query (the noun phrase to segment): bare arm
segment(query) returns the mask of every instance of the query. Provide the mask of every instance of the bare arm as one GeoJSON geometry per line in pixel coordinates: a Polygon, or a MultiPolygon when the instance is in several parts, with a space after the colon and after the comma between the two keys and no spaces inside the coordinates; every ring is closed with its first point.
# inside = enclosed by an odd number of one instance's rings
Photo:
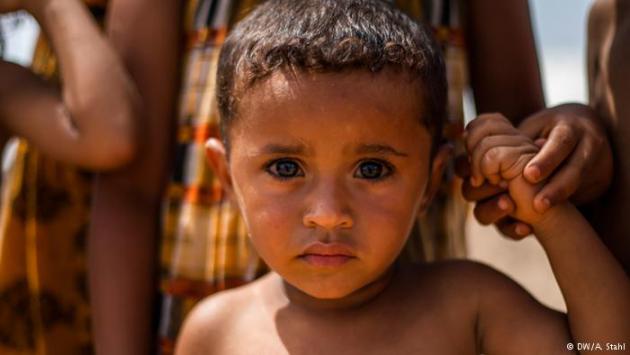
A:
{"type": "MultiPolygon", "coordinates": [[[[525,167],[538,150],[532,141],[509,125],[506,120],[500,121],[493,117],[485,117],[474,122],[469,126],[467,148],[472,155],[473,176],[483,175],[483,178],[494,179],[498,177],[508,181],[510,196],[515,204],[512,217],[530,224],[546,252],[568,308],[568,322],[564,325],[560,318],[545,316],[544,308],[528,306],[524,301],[518,301],[519,296],[511,291],[508,296],[498,296],[496,292],[489,290],[489,298],[496,299],[483,309],[486,351],[508,348],[504,330],[511,323],[518,319],[520,331],[510,338],[548,346],[542,353],[558,353],[570,339],[579,342],[599,342],[605,351],[606,343],[628,342],[630,333],[630,282],[621,267],[584,218],[572,205],[564,203],[551,208],[544,213],[537,212],[534,208],[534,198],[540,187],[529,184],[522,175],[525,167]],[[515,301],[500,301],[499,298],[513,298],[515,301]],[[530,308],[527,313],[521,314],[523,308],[530,308]],[[536,327],[544,327],[545,332],[540,332],[536,327]],[[509,307],[499,307],[507,302],[509,307]]],[[[499,289],[509,289],[509,286],[500,286],[499,289]]]]}
{"type": "Polygon", "coordinates": [[[90,289],[93,308],[93,327],[97,354],[142,354],[153,353],[155,329],[152,328],[154,297],[157,293],[156,273],[157,267],[157,244],[159,233],[159,209],[170,163],[171,142],[174,135],[174,123],[179,71],[180,10],[181,0],[154,1],[150,0],[111,0],[107,25],[111,41],[121,55],[139,90],[143,103],[141,151],[137,159],[126,169],[97,177],[92,213],[89,248],[90,289]]]}
{"type": "Polygon", "coordinates": [[[25,8],[34,15],[50,40],[59,63],[62,86],[61,90],[43,80],[25,68],[6,62],[0,62],[0,122],[8,132],[24,137],[39,149],[54,158],[86,168],[98,170],[115,168],[129,162],[135,153],[135,124],[139,101],[135,87],[130,80],[122,62],[100,31],[83,4],[75,0],[43,0],[26,2],[25,8]]]}
{"type": "Polygon", "coordinates": [[[533,226],[536,235],[546,252],[567,305],[569,323],[572,336],[576,341],[585,342],[592,341],[617,343],[630,341],[630,281],[618,262],[604,245],[584,217],[571,204],[564,204],[549,211],[543,220],[533,226]]]}
{"type": "Polygon", "coordinates": [[[514,294],[514,301],[505,301],[509,296],[495,293],[483,311],[490,321],[485,324],[486,334],[484,352],[493,353],[498,349],[511,349],[515,343],[520,343],[527,350],[514,353],[559,353],[566,348],[567,343],[598,343],[602,350],[596,353],[620,353],[606,344],[630,343],[630,281],[618,262],[604,245],[588,223],[575,207],[567,203],[552,208],[542,215],[537,214],[531,206],[534,194],[532,187],[521,176],[510,182],[510,193],[516,201],[516,217],[531,224],[550,261],[554,274],[567,305],[566,319],[539,306],[528,305],[514,294]],[[540,351],[534,351],[526,345],[539,346],[540,351]],[[514,331],[510,337],[505,330],[510,328],[514,331]],[[508,305],[502,309],[496,307],[500,303],[508,305]],[[512,328],[518,323],[518,329],[512,328]]]}
{"type": "Polygon", "coordinates": [[[534,39],[532,32],[527,0],[509,0],[503,1],[483,0],[467,1],[467,42],[469,49],[469,63],[472,87],[478,113],[499,112],[509,118],[513,123],[517,123],[525,117],[545,107],[534,39]]]}

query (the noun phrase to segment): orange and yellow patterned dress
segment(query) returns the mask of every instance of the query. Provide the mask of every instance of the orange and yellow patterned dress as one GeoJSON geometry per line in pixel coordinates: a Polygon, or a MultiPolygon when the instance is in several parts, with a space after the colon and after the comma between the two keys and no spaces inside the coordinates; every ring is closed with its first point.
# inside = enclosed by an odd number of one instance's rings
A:
{"type": "MultiPolygon", "coordinates": [[[[35,149],[22,139],[12,138],[7,145],[5,158],[10,167],[4,171],[0,209],[0,354],[6,355],[45,354],[62,354],[67,355],[92,354],[86,264],[86,246],[90,199],[91,178],[90,174],[68,165],[61,164],[35,149]]],[[[44,37],[40,35],[32,64],[33,71],[50,80],[56,80],[57,64],[54,56],[44,37]]],[[[88,4],[94,16],[101,22],[104,17],[104,1],[88,0],[88,4]]]]}

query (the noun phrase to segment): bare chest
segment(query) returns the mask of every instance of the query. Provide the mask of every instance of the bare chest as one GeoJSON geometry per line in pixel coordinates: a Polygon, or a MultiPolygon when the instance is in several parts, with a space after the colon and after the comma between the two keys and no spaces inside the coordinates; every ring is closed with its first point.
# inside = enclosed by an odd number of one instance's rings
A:
{"type": "Polygon", "coordinates": [[[462,324],[447,324],[443,321],[432,322],[428,319],[414,319],[406,317],[369,324],[346,322],[319,322],[315,324],[306,324],[300,321],[281,320],[279,316],[272,322],[261,322],[265,326],[243,325],[233,332],[238,335],[227,339],[217,350],[217,354],[244,355],[288,354],[295,355],[338,354],[350,355],[363,354],[474,354],[476,350],[472,328],[462,324]]]}

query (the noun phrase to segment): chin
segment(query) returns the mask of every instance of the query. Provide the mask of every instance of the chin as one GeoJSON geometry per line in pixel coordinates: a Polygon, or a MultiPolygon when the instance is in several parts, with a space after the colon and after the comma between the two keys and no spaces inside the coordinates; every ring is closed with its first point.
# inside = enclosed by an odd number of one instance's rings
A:
{"type": "Polygon", "coordinates": [[[346,297],[352,294],[357,289],[348,289],[348,287],[322,287],[318,285],[314,285],[307,289],[303,289],[302,291],[315,298],[324,300],[328,300],[341,299],[346,297]]]}
{"type": "Polygon", "coordinates": [[[351,295],[365,285],[357,283],[357,279],[349,280],[332,280],[324,278],[318,280],[310,280],[306,282],[293,283],[294,286],[304,293],[314,298],[325,300],[329,300],[342,299],[351,295]]]}

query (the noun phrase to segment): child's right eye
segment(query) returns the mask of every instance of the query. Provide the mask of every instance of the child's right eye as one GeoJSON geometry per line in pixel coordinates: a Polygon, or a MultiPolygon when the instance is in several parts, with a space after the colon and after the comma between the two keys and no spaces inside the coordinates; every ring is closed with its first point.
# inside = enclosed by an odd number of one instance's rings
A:
{"type": "Polygon", "coordinates": [[[304,176],[304,173],[301,168],[299,164],[293,160],[287,159],[279,159],[269,163],[266,167],[265,170],[272,175],[278,178],[283,179],[288,179],[296,177],[304,176]]]}

